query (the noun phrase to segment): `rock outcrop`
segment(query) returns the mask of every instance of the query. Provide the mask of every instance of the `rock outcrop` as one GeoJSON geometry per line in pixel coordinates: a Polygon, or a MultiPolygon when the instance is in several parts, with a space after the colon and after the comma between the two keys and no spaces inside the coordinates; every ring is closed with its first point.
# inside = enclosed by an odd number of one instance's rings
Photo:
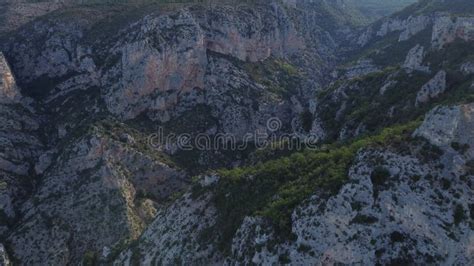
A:
{"type": "Polygon", "coordinates": [[[385,21],[377,32],[376,35],[379,37],[383,37],[392,32],[401,31],[400,35],[398,39],[399,42],[408,40],[408,39],[417,34],[425,29],[430,25],[431,21],[430,16],[411,16],[405,19],[395,18],[391,18],[385,21]]]}
{"type": "Polygon", "coordinates": [[[429,72],[429,67],[427,66],[423,66],[423,61],[425,56],[425,52],[424,47],[420,45],[417,45],[414,47],[409,51],[404,63],[403,66],[405,68],[409,71],[414,71],[414,70],[418,71],[429,72]]]}
{"type": "Polygon", "coordinates": [[[211,196],[207,195],[198,199],[193,198],[189,193],[184,195],[172,205],[157,214],[156,218],[140,238],[138,244],[135,248],[126,250],[120,254],[113,265],[128,265],[132,263],[134,258],[141,264],[171,264],[175,263],[192,264],[221,264],[225,260],[215,246],[203,243],[202,242],[205,233],[212,234],[212,227],[215,223],[216,215],[216,210],[211,201],[211,196]]]}
{"type": "MultiPolygon", "coordinates": [[[[82,15],[75,19],[64,21],[59,15],[52,19],[40,19],[18,31],[18,36],[5,45],[9,57],[15,62],[14,67],[29,95],[42,98],[55,113],[63,107],[60,101],[83,91],[98,91],[101,98],[96,100],[104,103],[106,110],[122,120],[128,120],[144,117],[159,123],[166,123],[203,105],[210,109],[209,120],[217,120],[217,125],[212,125],[209,129],[218,128],[220,133],[229,133],[238,136],[263,128],[268,117],[277,116],[289,127],[293,116],[293,104],[287,96],[288,91],[300,91],[295,97],[304,106],[308,105],[307,100],[316,93],[312,83],[325,79],[323,70],[334,61],[333,53],[341,36],[330,29],[322,29],[313,23],[322,15],[308,3],[304,14],[296,15],[300,11],[277,3],[269,3],[253,7],[217,5],[211,9],[198,5],[167,12],[152,12],[92,43],[87,38],[105,15],[85,7],[80,10],[90,15],[92,19],[85,19],[82,15]],[[283,71],[272,72],[278,74],[312,73],[307,76],[300,75],[297,79],[275,76],[272,83],[263,84],[259,73],[250,73],[249,69],[268,61],[267,66],[271,67],[271,62],[277,58],[287,65],[280,64],[283,71]],[[49,80],[45,89],[39,87],[45,80],[49,80]],[[242,101],[242,91],[251,96],[242,101]],[[316,60],[322,60],[320,65],[311,64],[316,60]],[[21,39],[30,40],[18,45],[21,39]],[[27,38],[34,31],[33,38],[27,38]],[[232,105],[224,107],[223,103],[232,105]]],[[[112,22],[121,25],[119,20],[112,22]]],[[[64,128],[72,125],[60,125],[64,128]]]]}
{"type": "MultiPolygon", "coordinates": [[[[212,12],[202,9],[182,10],[174,14],[178,19],[170,19],[169,15],[146,18],[131,27],[128,31],[134,33],[120,40],[109,53],[120,57],[120,61],[105,72],[103,84],[110,84],[103,95],[109,111],[126,119],[134,118],[145,110],[155,113],[172,112],[178,101],[190,102],[194,99],[185,99],[187,93],[191,98],[197,88],[205,91],[211,88],[208,84],[213,76],[206,75],[209,68],[214,66],[209,60],[208,51],[233,57],[239,60],[253,62],[265,60],[271,56],[280,57],[292,54],[303,45],[290,19],[281,7],[275,6],[271,10],[256,12],[249,9],[239,9],[220,7],[212,12]],[[266,33],[258,31],[265,24],[266,33]],[[150,47],[149,43],[154,43],[155,47],[150,47]],[[171,31],[174,37],[170,40],[171,31]]],[[[162,114],[161,121],[165,120],[170,116],[162,114]]]]}
{"type": "Polygon", "coordinates": [[[439,49],[452,42],[458,39],[466,41],[474,40],[474,19],[469,16],[451,16],[447,13],[442,12],[438,12],[430,15],[422,15],[410,16],[407,18],[395,16],[384,20],[380,27],[375,30],[371,27],[369,28],[361,34],[357,41],[358,45],[365,46],[374,38],[382,38],[390,34],[400,32],[398,39],[399,42],[407,41],[418,34],[426,30],[431,30],[431,35],[430,46],[436,49],[439,49]]]}
{"type": "Polygon", "coordinates": [[[176,191],[183,187],[186,182],[182,172],[163,163],[152,153],[147,154],[137,148],[138,144],[127,144],[101,132],[100,126],[92,130],[94,133],[73,141],[70,145],[64,147],[58,154],[54,154],[54,159],[50,166],[44,171],[42,181],[33,195],[21,208],[22,218],[19,222],[20,227],[7,238],[14,251],[13,256],[28,264],[42,263],[47,262],[53,264],[82,260],[85,253],[99,254],[105,248],[112,248],[123,241],[138,238],[145,226],[155,215],[157,206],[163,203],[176,191]]]}
{"type": "Polygon", "coordinates": [[[465,144],[472,148],[473,144],[471,136],[473,133],[472,117],[474,110],[474,104],[468,104],[466,105],[447,107],[446,106],[438,107],[428,113],[423,124],[419,127],[415,133],[416,136],[424,137],[434,145],[442,147],[447,147],[454,142],[465,144]]]}
{"type": "Polygon", "coordinates": [[[443,70],[441,70],[427,83],[421,88],[417,95],[416,102],[417,105],[428,102],[430,99],[435,98],[446,91],[446,72],[443,70]]]}
{"type": "Polygon", "coordinates": [[[21,98],[21,94],[15,80],[15,78],[3,54],[0,52],[0,104],[18,103],[21,98]]]}
{"type": "Polygon", "coordinates": [[[468,75],[473,74],[474,74],[474,63],[472,62],[468,62],[463,64],[462,64],[460,69],[463,73],[468,75]]]}
{"type": "MultiPolygon", "coordinates": [[[[472,42],[472,19],[466,15],[454,19],[445,13],[412,12],[408,17],[399,14],[370,25],[361,36],[350,20],[352,14],[347,1],[298,1],[290,0],[240,4],[145,5],[110,5],[61,8],[46,16],[49,11],[40,9],[29,18],[12,23],[20,27],[2,37],[0,65],[0,265],[14,261],[25,265],[112,263],[116,265],[223,264],[452,264],[467,265],[473,262],[473,132],[473,104],[434,108],[413,135],[406,131],[387,142],[369,141],[374,133],[395,124],[412,122],[435,104],[432,100],[442,95],[446,102],[459,103],[459,98],[473,99],[465,84],[472,84],[472,67],[465,57],[450,53],[445,46],[456,41],[472,42]],[[296,159],[295,168],[305,168],[305,153],[250,148],[241,152],[217,150],[179,150],[177,141],[155,148],[149,140],[159,129],[169,136],[184,133],[192,137],[205,133],[208,138],[224,133],[241,140],[249,134],[272,133],[278,136],[296,135],[300,141],[309,136],[327,142],[341,140],[335,147],[342,147],[336,155],[321,144],[321,158],[332,163],[325,169],[307,169],[322,178],[335,175],[333,191],[325,193],[303,185],[306,194],[294,193],[293,180],[278,179],[279,194],[270,193],[269,205],[283,204],[286,209],[285,221],[276,219],[258,207],[236,214],[236,228],[222,226],[222,206],[214,200],[225,179],[223,175],[204,176],[199,182],[191,182],[191,177],[217,168],[243,166],[235,171],[246,171],[245,163],[259,165],[265,160],[283,156],[281,162],[296,159]],[[268,123],[270,117],[278,123],[276,131],[268,123]],[[354,142],[355,138],[363,135],[368,137],[354,142]]],[[[230,177],[230,187],[240,184],[237,178],[230,177]]],[[[257,177],[252,172],[244,177],[250,181],[257,177]]]]}
{"type": "MultiPolygon", "coordinates": [[[[471,105],[448,108],[443,107],[432,111],[413,136],[425,137],[443,151],[436,156],[427,158],[424,150],[431,145],[427,141],[414,139],[406,144],[408,149],[397,147],[362,148],[349,171],[349,181],[334,196],[323,198],[317,193],[295,209],[292,216],[294,240],[280,242],[274,227],[263,217],[246,217],[233,237],[230,255],[225,259],[225,263],[264,264],[288,263],[292,264],[335,263],[350,264],[359,263],[368,265],[412,262],[446,264],[469,264],[472,260],[472,222],[467,213],[474,202],[473,185],[464,175],[471,176],[469,162],[473,157],[473,153],[450,149],[454,142],[465,143],[465,136],[471,136],[474,128],[471,105]],[[449,138],[439,137],[438,123],[442,123],[446,132],[454,132],[449,138]],[[379,169],[385,169],[382,177],[379,169]],[[450,120],[457,121],[452,123],[444,123],[450,120]],[[442,162],[444,168],[437,167],[442,162]]],[[[196,240],[198,235],[211,233],[205,229],[212,228],[218,214],[208,199],[212,194],[205,194],[192,201],[187,193],[172,206],[161,213],[152,225],[140,239],[136,248],[126,250],[117,259],[116,264],[129,263],[134,256],[141,263],[168,263],[179,257],[185,263],[222,263],[222,258],[214,241],[204,246],[196,240]],[[195,255],[184,257],[182,252],[195,255]]]]}
{"type": "Polygon", "coordinates": [[[456,204],[461,204],[465,210],[471,202],[472,190],[465,187],[462,181],[454,180],[450,191],[440,191],[439,179],[428,181],[423,177],[430,174],[430,167],[419,161],[416,157],[399,155],[388,151],[369,150],[361,152],[355,165],[351,168],[350,175],[352,182],[341,189],[338,195],[331,198],[326,201],[315,196],[305,204],[299,207],[293,215],[293,232],[296,236],[296,242],[273,247],[269,246],[275,239],[271,228],[259,219],[247,219],[239,230],[240,234],[232,241],[236,244],[234,254],[239,255],[235,260],[248,263],[267,264],[279,263],[281,256],[285,256],[287,261],[293,264],[322,263],[341,263],[345,264],[358,263],[373,265],[376,261],[381,264],[408,261],[416,261],[421,264],[432,260],[441,263],[467,263],[473,259],[469,252],[471,245],[469,236],[472,232],[468,224],[454,225],[453,215],[456,204]],[[372,182],[370,173],[374,168],[366,163],[371,160],[381,160],[390,172],[390,176],[385,182],[390,182],[389,186],[372,182]],[[451,199],[453,192],[461,195],[459,201],[441,201],[436,198],[451,199]],[[422,176],[421,180],[414,181],[413,176],[422,176]],[[455,235],[457,239],[452,239],[449,235],[455,235]],[[434,182],[434,186],[429,183],[434,182]]]}
{"type": "Polygon", "coordinates": [[[445,45],[459,39],[466,41],[470,41],[474,40],[474,18],[470,17],[457,17],[445,16],[441,15],[435,17],[432,35],[432,44],[434,48],[441,48],[445,45]]]}
{"type": "Polygon", "coordinates": [[[1,243],[0,245],[0,265],[5,266],[10,266],[11,264],[10,260],[9,259],[5,249],[3,245],[1,243]]]}

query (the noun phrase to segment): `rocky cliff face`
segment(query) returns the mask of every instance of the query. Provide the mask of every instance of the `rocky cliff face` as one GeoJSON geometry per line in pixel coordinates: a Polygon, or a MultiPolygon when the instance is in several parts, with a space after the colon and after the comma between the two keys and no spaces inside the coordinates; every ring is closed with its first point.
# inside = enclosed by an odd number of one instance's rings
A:
{"type": "Polygon", "coordinates": [[[69,261],[80,261],[85,253],[113,247],[123,241],[136,238],[155,214],[158,204],[163,203],[173,192],[182,188],[186,181],[183,174],[165,164],[154,154],[147,154],[136,148],[138,143],[120,141],[113,136],[104,135],[98,127],[92,129],[91,133],[50,154],[52,158],[45,160],[51,162],[42,175],[41,182],[30,199],[21,206],[22,218],[20,228],[9,236],[8,240],[14,251],[14,256],[27,264],[45,263],[60,264],[69,261]]]}
{"type": "Polygon", "coordinates": [[[474,39],[473,30],[474,19],[470,15],[464,16],[461,15],[453,16],[446,12],[437,12],[424,15],[409,15],[407,18],[405,13],[396,14],[389,18],[383,20],[370,27],[359,37],[358,41],[359,45],[366,45],[370,40],[383,37],[394,34],[398,35],[398,42],[404,42],[424,31],[430,31],[431,36],[430,43],[431,47],[439,49],[457,39],[461,39],[467,41],[474,39]]]}
{"type": "Polygon", "coordinates": [[[0,263],[1,261],[2,265],[6,265],[7,266],[11,265],[11,263],[6,253],[4,246],[0,244],[0,263]]]}
{"type": "MultiPolygon", "coordinates": [[[[23,21],[7,24],[10,32],[2,37],[0,64],[0,263],[39,264],[232,264],[401,264],[406,263],[471,264],[473,246],[472,122],[473,72],[471,21],[469,14],[426,12],[409,9],[360,30],[347,1],[268,1],[264,3],[231,5],[136,5],[62,6],[44,16],[42,8],[23,21]],[[251,148],[241,153],[219,150],[183,152],[174,142],[156,148],[149,139],[159,128],[167,134],[215,135],[223,132],[242,140],[247,133],[295,134],[301,140],[310,134],[333,145],[299,153],[251,148]],[[400,131],[395,125],[411,125],[422,116],[424,121],[415,132],[412,126],[400,131]],[[230,174],[223,170],[209,176],[216,168],[242,166],[230,174]],[[268,126],[270,117],[278,122],[276,131],[268,126]],[[201,175],[196,183],[190,179],[195,174],[201,175]]],[[[9,2],[9,11],[26,5],[9,2]]]]}
{"type": "MultiPolygon", "coordinates": [[[[303,97],[314,94],[302,72],[309,71],[318,80],[327,65],[333,64],[332,53],[337,46],[335,30],[308,24],[306,20],[315,20],[321,15],[316,9],[307,11],[302,19],[295,16],[297,10],[273,3],[254,7],[218,5],[212,9],[199,5],[170,11],[139,9],[135,10],[139,15],[133,18],[117,15],[115,7],[100,9],[80,6],[53,12],[20,28],[3,43],[1,97],[4,140],[2,159],[2,239],[15,260],[25,264],[54,264],[73,263],[89,259],[107,259],[140,235],[155,215],[175,194],[188,186],[190,177],[165,154],[149,146],[146,132],[152,133],[145,124],[164,125],[168,131],[221,132],[241,136],[249,132],[266,130],[267,118],[278,115],[285,123],[284,131],[301,130],[293,118],[303,111],[303,97]],[[185,115],[200,111],[203,118],[193,124],[185,115]],[[103,27],[124,26],[110,30],[108,35],[93,38],[103,27]],[[308,68],[310,58],[321,58],[325,65],[308,68]],[[21,97],[20,86],[23,93],[33,98],[21,97]],[[12,64],[13,75],[5,58],[12,64]]],[[[199,159],[205,166],[209,159],[199,159]]]]}
{"type": "Polygon", "coordinates": [[[37,133],[41,119],[36,115],[33,107],[28,105],[28,100],[22,97],[13,75],[3,55],[4,54],[0,54],[0,115],[1,125],[0,129],[1,151],[0,155],[1,191],[1,209],[0,234],[4,234],[17,216],[17,212],[19,205],[30,191],[32,186],[36,181],[28,176],[34,167],[35,159],[43,151],[43,145],[37,133]]]}
{"type": "MultiPolygon", "coordinates": [[[[56,18],[41,20],[22,30],[6,47],[6,51],[25,87],[31,94],[40,94],[48,101],[68,95],[74,91],[91,89],[100,91],[100,99],[107,111],[124,120],[133,119],[144,113],[152,120],[165,122],[177,117],[203,103],[211,109],[213,119],[217,119],[220,125],[231,123],[235,128],[224,126],[223,132],[239,135],[264,125],[255,118],[276,112],[287,124],[291,122],[280,113],[265,107],[268,98],[276,98],[284,104],[286,109],[291,109],[291,103],[272,92],[273,87],[279,87],[283,90],[300,91],[300,95],[293,95],[306,106],[304,96],[314,95],[314,89],[308,88],[309,84],[268,84],[262,88],[259,77],[247,72],[247,68],[266,60],[270,62],[275,58],[294,59],[298,61],[322,59],[324,64],[319,67],[306,68],[306,63],[299,64],[314,80],[322,80],[322,73],[328,63],[332,65],[336,34],[326,29],[310,25],[309,20],[315,21],[320,15],[314,10],[309,10],[300,18],[296,17],[295,11],[276,4],[254,7],[218,6],[211,10],[198,6],[167,13],[157,11],[106,37],[97,39],[91,45],[87,39],[104,22],[99,19],[89,20],[81,16],[74,20],[63,20],[60,13],[56,18]],[[225,109],[219,102],[231,103],[239,97],[245,83],[249,94],[255,95],[255,101],[237,101],[225,109]],[[47,79],[47,88],[37,88],[47,79]],[[224,75],[239,76],[238,80],[224,75]],[[230,116],[235,116],[235,121],[229,121],[230,116]],[[32,28],[36,33],[30,38],[32,28]],[[242,129],[239,125],[251,125],[242,129]],[[240,120],[244,117],[249,117],[244,121],[240,120]]],[[[96,10],[84,10],[90,16],[96,15],[96,10]]]]}
{"type": "Polygon", "coordinates": [[[429,113],[420,127],[414,132],[414,137],[423,137],[427,140],[413,139],[403,147],[395,146],[366,149],[360,150],[349,172],[349,182],[330,198],[321,198],[318,192],[294,210],[292,217],[293,240],[279,244],[275,228],[263,217],[246,217],[232,238],[231,252],[225,260],[213,242],[203,246],[198,237],[213,229],[216,218],[216,211],[208,198],[212,196],[206,193],[195,200],[188,194],[167,209],[162,212],[140,239],[137,246],[122,253],[116,261],[117,265],[130,265],[134,259],[143,264],[166,264],[178,261],[182,263],[223,263],[227,264],[242,263],[268,264],[287,263],[295,264],[322,263],[355,263],[372,264],[376,262],[384,264],[407,262],[453,264],[467,264],[472,261],[472,233],[466,213],[472,208],[473,198],[472,182],[465,176],[471,171],[469,162],[472,158],[470,150],[456,150],[451,147],[452,142],[471,147],[473,143],[464,137],[472,134],[472,116],[473,105],[438,108],[429,113]],[[427,157],[423,152],[429,145],[435,145],[439,151],[437,157],[427,157]],[[379,172],[382,167],[386,172],[381,177],[379,172]],[[195,255],[184,257],[182,253],[195,255]]]}

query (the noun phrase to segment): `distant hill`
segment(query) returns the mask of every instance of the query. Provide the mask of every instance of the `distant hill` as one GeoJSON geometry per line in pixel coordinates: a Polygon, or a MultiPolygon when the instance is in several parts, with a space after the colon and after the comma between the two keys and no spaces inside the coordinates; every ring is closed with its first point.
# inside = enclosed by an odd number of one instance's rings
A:
{"type": "Polygon", "coordinates": [[[389,15],[402,9],[409,5],[417,2],[417,0],[353,0],[354,4],[359,8],[362,13],[368,17],[373,20],[389,15]]]}

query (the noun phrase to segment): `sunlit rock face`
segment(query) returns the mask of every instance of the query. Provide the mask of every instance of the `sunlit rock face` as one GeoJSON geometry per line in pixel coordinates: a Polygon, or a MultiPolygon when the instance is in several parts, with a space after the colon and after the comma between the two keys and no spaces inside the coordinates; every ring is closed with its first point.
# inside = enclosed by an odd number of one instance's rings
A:
{"type": "Polygon", "coordinates": [[[166,111],[177,105],[178,99],[198,88],[206,88],[206,83],[211,77],[205,72],[213,65],[209,65],[208,51],[232,57],[242,61],[256,62],[264,60],[271,56],[280,57],[290,55],[297,50],[303,48],[303,44],[285,10],[275,5],[272,9],[256,11],[249,9],[236,9],[229,7],[219,7],[211,12],[200,8],[180,11],[172,15],[150,17],[138,22],[129,29],[129,33],[111,48],[111,53],[119,57],[118,63],[105,72],[103,84],[110,84],[104,96],[110,111],[125,118],[133,118],[145,110],[166,111]]]}
{"type": "MultiPolygon", "coordinates": [[[[285,260],[295,264],[328,263],[332,264],[341,263],[346,264],[361,263],[370,265],[402,262],[465,264],[472,261],[472,232],[468,218],[459,219],[458,208],[465,216],[474,201],[472,186],[464,177],[469,168],[468,162],[473,158],[472,151],[462,152],[451,149],[451,143],[465,143],[467,135],[472,136],[474,122],[472,105],[435,108],[429,113],[413,136],[424,138],[407,145],[413,149],[409,152],[397,150],[397,147],[361,149],[349,170],[349,181],[333,196],[324,199],[316,193],[296,208],[292,215],[292,239],[281,243],[271,222],[261,216],[246,216],[233,236],[230,254],[224,259],[215,242],[209,242],[204,246],[196,239],[212,230],[217,230],[214,226],[219,214],[215,208],[210,192],[193,199],[191,194],[186,194],[158,215],[156,219],[138,241],[139,245],[123,251],[116,261],[115,265],[130,264],[133,257],[145,264],[159,262],[166,263],[178,259],[188,263],[224,263],[230,265],[235,263],[278,264],[285,255],[285,260]],[[421,146],[429,142],[439,147],[442,151],[440,157],[427,159],[420,151],[421,146]],[[383,180],[375,178],[376,167],[385,169],[386,175],[383,180]],[[195,256],[181,256],[183,252],[195,256]],[[444,168],[435,167],[442,163],[444,168]]],[[[219,182],[219,177],[213,176],[203,178],[202,186],[211,186],[219,182]],[[212,183],[203,182],[212,178],[212,183]]]]}
{"type": "Polygon", "coordinates": [[[3,54],[0,52],[0,104],[14,103],[18,103],[21,98],[21,95],[13,74],[3,54]]]}

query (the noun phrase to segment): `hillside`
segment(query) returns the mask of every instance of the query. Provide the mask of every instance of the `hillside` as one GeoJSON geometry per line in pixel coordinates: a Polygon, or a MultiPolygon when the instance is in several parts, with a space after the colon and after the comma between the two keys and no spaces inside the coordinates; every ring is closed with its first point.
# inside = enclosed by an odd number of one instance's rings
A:
{"type": "Polygon", "coordinates": [[[324,264],[402,265],[413,264],[468,265],[473,263],[472,240],[474,233],[474,119],[474,4],[469,0],[424,0],[396,12],[409,2],[387,1],[375,8],[373,0],[360,2],[361,12],[345,1],[285,1],[164,5],[160,3],[109,3],[8,2],[0,17],[8,23],[2,28],[0,70],[0,265],[205,265],[214,264],[301,265],[324,264]],[[15,17],[11,10],[32,10],[38,9],[32,15],[15,17]],[[377,17],[391,14],[369,24],[365,16],[377,17]]]}
{"type": "Polygon", "coordinates": [[[405,8],[406,7],[417,2],[417,0],[354,0],[354,5],[360,10],[362,14],[364,14],[374,20],[390,15],[405,8]]]}

